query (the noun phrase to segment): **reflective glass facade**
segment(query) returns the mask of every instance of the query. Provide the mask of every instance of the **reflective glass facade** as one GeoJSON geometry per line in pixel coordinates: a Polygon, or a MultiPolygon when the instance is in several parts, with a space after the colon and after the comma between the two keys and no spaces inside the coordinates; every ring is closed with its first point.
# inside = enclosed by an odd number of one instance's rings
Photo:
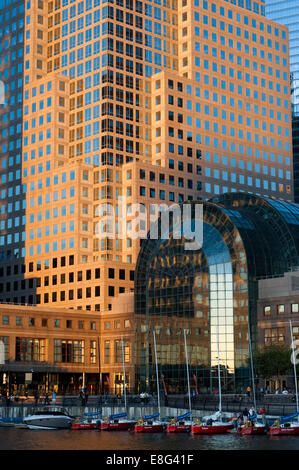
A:
{"type": "Polygon", "coordinates": [[[286,26],[289,28],[289,37],[290,45],[289,49],[290,57],[291,86],[292,100],[293,128],[293,144],[294,180],[295,178],[294,191],[295,201],[299,202],[299,41],[299,3],[295,0],[266,0],[266,17],[270,19],[286,26]]]}
{"type": "MultiPolygon", "coordinates": [[[[23,71],[24,49],[25,4],[23,0],[0,0],[0,87],[4,86],[4,103],[0,102],[0,183],[1,187],[0,198],[0,277],[9,276],[14,272],[14,281],[23,279],[22,267],[24,254],[25,203],[22,185],[22,142],[23,126],[22,122],[23,114],[23,71]]],[[[16,290],[11,278],[6,278],[6,295],[2,297],[2,301],[16,301],[16,290]]],[[[4,289],[2,285],[1,293],[1,297],[4,289]]]]}
{"type": "Polygon", "coordinates": [[[231,193],[213,199],[208,202],[190,202],[194,211],[196,204],[203,204],[203,244],[201,249],[196,251],[185,251],[185,239],[146,239],[142,245],[136,268],[135,285],[136,347],[136,389],[155,389],[155,370],[153,346],[153,331],[155,327],[159,367],[169,391],[176,392],[186,390],[187,385],[183,335],[183,329],[187,330],[191,380],[197,381],[199,387],[208,388],[217,387],[217,326],[219,330],[219,353],[224,390],[239,390],[249,382],[248,359],[249,355],[248,332],[248,318],[250,323],[253,347],[256,341],[256,328],[257,278],[264,276],[271,276],[282,273],[298,263],[299,245],[299,206],[243,193],[231,193]]]}

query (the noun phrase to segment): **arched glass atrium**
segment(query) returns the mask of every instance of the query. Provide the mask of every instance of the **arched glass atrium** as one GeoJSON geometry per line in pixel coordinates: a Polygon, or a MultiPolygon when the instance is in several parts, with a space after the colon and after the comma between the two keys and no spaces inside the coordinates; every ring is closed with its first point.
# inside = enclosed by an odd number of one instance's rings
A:
{"type": "MultiPolygon", "coordinates": [[[[229,193],[206,202],[196,201],[190,202],[194,219],[196,205],[201,204],[203,209],[203,246],[197,250],[185,250],[185,237],[175,238],[176,227],[170,229],[170,236],[166,238],[151,239],[149,234],[142,244],[136,268],[135,279],[136,359],[136,386],[138,390],[155,390],[155,357],[153,347],[153,329],[155,329],[159,369],[169,393],[186,391],[187,383],[184,340],[184,329],[186,330],[191,386],[205,390],[217,387],[217,330],[219,339],[219,357],[222,373],[222,383],[224,390],[239,390],[247,385],[249,380],[248,358],[249,354],[248,331],[248,318],[250,322],[253,346],[255,342],[257,287],[257,278],[276,276],[299,264],[299,205],[243,193],[229,193]]],[[[157,223],[161,227],[161,217],[157,223]]]]}

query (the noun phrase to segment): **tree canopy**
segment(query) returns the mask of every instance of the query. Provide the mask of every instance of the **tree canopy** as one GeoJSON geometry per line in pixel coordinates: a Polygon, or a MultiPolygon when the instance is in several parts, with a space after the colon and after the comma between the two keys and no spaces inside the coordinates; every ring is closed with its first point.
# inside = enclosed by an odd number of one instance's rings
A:
{"type": "Polygon", "coordinates": [[[292,350],[284,345],[270,345],[272,346],[267,346],[262,350],[258,350],[253,353],[253,364],[255,375],[267,379],[274,377],[278,377],[286,374],[293,366],[291,359],[292,350]]]}

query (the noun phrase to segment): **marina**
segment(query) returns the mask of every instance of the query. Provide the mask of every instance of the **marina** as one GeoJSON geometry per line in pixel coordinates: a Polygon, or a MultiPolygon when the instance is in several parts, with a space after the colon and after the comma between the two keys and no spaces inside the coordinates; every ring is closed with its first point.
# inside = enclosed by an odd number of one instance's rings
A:
{"type": "Polygon", "coordinates": [[[136,433],[132,431],[106,432],[95,430],[80,432],[74,432],[70,429],[53,431],[41,431],[16,428],[0,428],[0,450],[8,450],[123,450],[172,450],[176,451],[193,450],[282,450],[299,450],[299,440],[297,436],[280,437],[268,435],[256,436],[239,435],[228,433],[216,435],[196,435],[189,433],[178,434],[166,433],[136,433]]]}

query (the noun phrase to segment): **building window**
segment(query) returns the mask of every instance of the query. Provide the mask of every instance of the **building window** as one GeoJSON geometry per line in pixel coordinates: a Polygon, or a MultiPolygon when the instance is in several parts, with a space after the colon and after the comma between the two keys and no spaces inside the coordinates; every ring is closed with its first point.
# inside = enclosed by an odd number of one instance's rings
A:
{"type": "Polygon", "coordinates": [[[48,320],[46,319],[42,319],[42,327],[47,327],[48,325],[48,320]]]}
{"type": "Polygon", "coordinates": [[[9,316],[3,316],[2,319],[2,324],[4,325],[8,325],[9,323],[9,316]]]}
{"type": "Polygon", "coordinates": [[[90,323],[90,328],[91,330],[95,330],[96,328],[96,322],[92,321],[90,323]]]}
{"type": "Polygon", "coordinates": [[[91,364],[95,364],[97,360],[96,347],[96,342],[97,341],[93,340],[91,341],[90,342],[90,362],[91,364]]]}
{"type": "Polygon", "coordinates": [[[104,358],[105,356],[105,364],[109,364],[110,362],[110,341],[105,341],[104,358]]]}
{"type": "Polygon", "coordinates": [[[54,327],[60,328],[60,320],[59,319],[55,319],[54,322],[54,327]]]}
{"type": "Polygon", "coordinates": [[[130,320],[125,320],[124,324],[125,326],[125,328],[130,328],[131,324],[130,325],[130,320]]]}
{"type": "Polygon", "coordinates": [[[78,329],[84,329],[84,321],[83,320],[79,320],[78,323],[78,329]]]}
{"type": "Polygon", "coordinates": [[[18,326],[22,325],[22,317],[16,317],[16,325],[18,326]]]}
{"type": "MultiPolygon", "coordinates": [[[[116,363],[120,363],[123,362],[122,349],[122,342],[118,340],[116,341],[115,342],[115,361],[116,363]]],[[[130,348],[129,343],[128,341],[124,341],[124,358],[126,363],[130,362],[130,348]]]]}
{"type": "Polygon", "coordinates": [[[105,328],[106,330],[110,330],[110,322],[105,322],[105,328]]]}
{"type": "Polygon", "coordinates": [[[29,326],[34,326],[35,324],[35,319],[33,318],[29,318],[29,326]]]}
{"type": "Polygon", "coordinates": [[[45,346],[46,340],[42,339],[26,338],[16,337],[16,349],[15,353],[16,361],[29,362],[33,361],[38,362],[42,362],[46,360],[45,351],[46,350],[45,346]]]}
{"type": "Polygon", "coordinates": [[[283,328],[268,328],[270,329],[265,329],[264,336],[265,341],[265,345],[268,346],[275,344],[283,344],[285,341],[285,329],[283,328]]]}
{"type": "Polygon", "coordinates": [[[58,340],[54,339],[54,362],[75,363],[84,363],[84,340],[58,340]]]}
{"type": "Polygon", "coordinates": [[[271,313],[271,307],[269,306],[265,306],[264,309],[264,314],[265,316],[269,316],[271,313]]]}
{"type": "Polygon", "coordinates": [[[298,308],[298,304],[291,304],[291,312],[294,313],[298,313],[299,309],[298,308]]]}
{"type": "Polygon", "coordinates": [[[277,313],[280,314],[284,314],[285,310],[285,306],[282,304],[281,304],[277,306],[277,313]]]}
{"type": "Polygon", "coordinates": [[[4,357],[5,361],[8,360],[9,352],[9,337],[0,337],[0,345],[2,341],[3,344],[4,346],[4,357]]]}
{"type": "Polygon", "coordinates": [[[66,328],[72,328],[72,320],[66,320],[66,328]]]}

